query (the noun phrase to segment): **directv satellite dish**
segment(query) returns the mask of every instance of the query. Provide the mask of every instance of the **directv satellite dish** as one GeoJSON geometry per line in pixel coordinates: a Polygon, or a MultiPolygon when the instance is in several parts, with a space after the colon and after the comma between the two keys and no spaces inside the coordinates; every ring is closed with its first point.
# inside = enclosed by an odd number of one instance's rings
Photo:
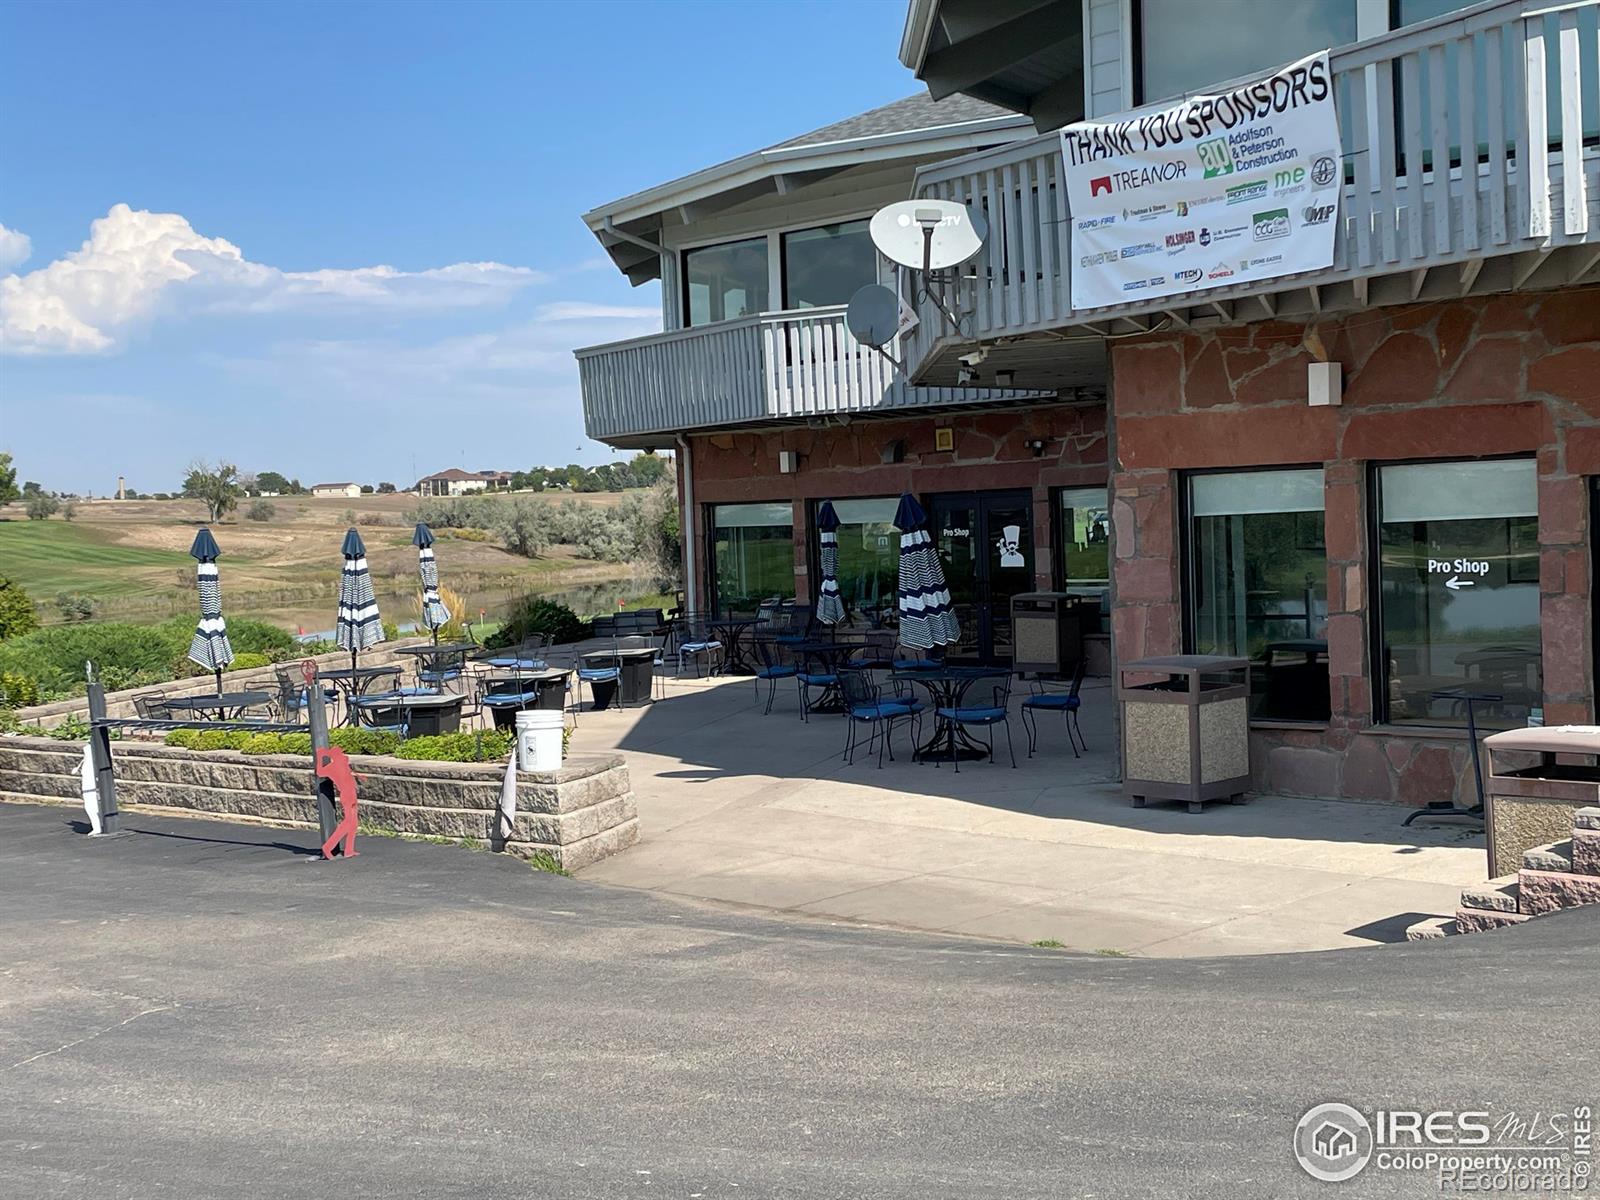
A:
{"type": "Polygon", "coordinates": [[[897,202],[880,209],[870,220],[870,235],[876,248],[893,262],[918,270],[935,271],[957,266],[976,256],[983,247],[988,233],[986,221],[982,214],[955,201],[924,199],[897,202]]]}
{"type": "Polygon", "coordinates": [[[849,301],[846,316],[847,327],[858,342],[878,349],[889,343],[898,333],[899,301],[894,291],[884,285],[868,284],[859,289],[849,301]]]}

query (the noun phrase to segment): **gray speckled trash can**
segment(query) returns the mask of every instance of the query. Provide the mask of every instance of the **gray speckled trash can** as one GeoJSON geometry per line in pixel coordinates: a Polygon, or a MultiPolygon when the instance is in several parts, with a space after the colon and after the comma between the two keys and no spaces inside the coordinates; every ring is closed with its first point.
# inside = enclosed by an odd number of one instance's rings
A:
{"type": "Polygon", "coordinates": [[[1119,700],[1122,705],[1123,791],[1136,808],[1153,799],[1185,802],[1192,813],[1201,812],[1206,801],[1225,800],[1243,804],[1250,784],[1249,739],[1249,660],[1232,656],[1178,655],[1147,658],[1123,664],[1119,671],[1119,700]]]}

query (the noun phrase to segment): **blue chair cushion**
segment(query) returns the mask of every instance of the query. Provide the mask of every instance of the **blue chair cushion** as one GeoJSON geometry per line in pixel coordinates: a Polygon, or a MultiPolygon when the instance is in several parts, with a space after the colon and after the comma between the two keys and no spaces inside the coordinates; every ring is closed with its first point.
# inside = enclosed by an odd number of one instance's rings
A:
{"type": "Polygon", "coordinates": [[[1055,710],[1075,710],[1081,706],[1081,697],[1064,694],[1055,694],[1047,693],[1028,697],[1022,701],[1022,707],[1055,710]]]}
{"type": "Polygon", "coordinates": [[[418,679],[427,682],[443,682],[458,679],[463,672],[458,668],[450,668],[443,670],[425,670],[418,673],[418,679]]]}
{"type": "Polygon", "coordinates": [[[943,719],[965,724],[984,724],[997,722],[1006,719],[1006,709],[998,707],[976,707],[942,708],[936,710],[937,716],[943,719]]]}
{"type": "Polygon", "coordinates": [[[544,660],[532,659],[520,659],[512,657],[497,657],[485,660],[488,665],[496,667],[528,669],[533,670],[544,670],[547,665],[544,660]]]}
{"type": "Polygon", "coordinates": [[[518,693],[500,693],[484,695],[481,700],[484,706],[493,708],[506,707],[520,707],[524,704],[538,699],[539,695],[537,691],[518,693]]]}
{"type": "Polygon", "coordinates": [[[777,665],[766,667],[757,672],[757,677],[761,679],[777,679],[794,677],[799,674],[798,667],[791,665],[777,665]]]}
{"type": "Polygon", "coordinates": [[[862,704],[851,706],[850,715],[854,720],[872,721],[910,715],[916,710],[904,703],[888,701],[882,701],[872,704],[862,704]]]}
{"type": "Polygon", "coordinates": [[[618,668],[583,668],[578,671],[579,678],[588,682],[606,682],[616,680],[620,673],[618,668]]]}
{"type": "Polygon", "coordinates": [[[697,653],[721,648],[721,641],[711,640],[709,641],[694,641],[682,643],[679,648],[682,653],[697,653]]]}
{"type": "Polygon", "coordinates": [[[893,669],[899,671],[932,670],[940,668],[941,664],[933,660],[921,659],[897,659],[893,661],[893,669]]]}
{"type": "Polygon", "coordinates": [[[797,673],[798,680],[809,686],[835,686],[838,682],[838,675],[833,673],[824,673],[820,674],[805,672],[797,673]]]}

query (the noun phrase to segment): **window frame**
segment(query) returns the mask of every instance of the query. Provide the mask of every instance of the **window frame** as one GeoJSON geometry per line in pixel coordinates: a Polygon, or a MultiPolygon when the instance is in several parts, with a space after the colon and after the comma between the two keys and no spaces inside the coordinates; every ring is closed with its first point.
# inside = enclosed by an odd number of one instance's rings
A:
{"type": "MultiPolygon", "coordinates": [[[[748,320],[759,314],[751,314],[743,317],[727,318],[694,325],[691,319],[690,276],[689,261],[692,254],[699,251],[762,241],[765,245],[767,282],[767,300],[770,305],[773,270],[772,265],[773,248],[769,230],[742,236],[724,237],[678,248],[680,285],[681,329],[703,329],[740,320],[748,320]]],[[[774,310],[762,308],[761,313],[774,310]]]]}
{"type": "MultiPolygon", "coordinates": [[[[1536,452],[1518,452],[1497,455],[1426,457],[1373,460],[1367,464],[1366,495],[1365,547],[1368,654],[1368,669],[1371,686],[1373,724],[1402,731],[1427,731],[1446,736],[1466,731],[1460,727],[1411,721],[1395,726],[1391,721],[1382,602],[1382,549],[1381,472],[1383,467],[1503,461],[1528,461],[1534,465],[1536,489],[1538,478],[1538,461],[1536,452]]],[[[1542,690],[1544,646],[1541,614],[1540,649],[1542,690]]],[[[1538,520],[1536,492],[1534,520],[1538,520]]]]}
{"type": "MultiPolygon", "coordinates": [[[[1065,533],[1063,526],[1061,496],[1066,492],[1096,488],[1102,485],[1092,483],[1054,486],[1049,489],[1050,517],[1050,546],[1052,553],[1052,587],[1058,592],[1066,590],[1071,583],[1066,574],[1065,533]]],[[[1108,480],[1103,489],[1106,493],[1106,508],[1108,516],[1108,532],[1112,540],[1108,545],[1108,576],[1107,591],[1111,588],[1110,576],[1114,574],[1115,559],[1114,552],[1115,531],[1112,527],[1112,489],[1108,480]]]]}
{"type": "MultiPolygon", "coordinates": [[[[1176,547],[1180,556],[1179,603],[1179,624],[1183,653],[1196,653],[1195,611],[1193,512],[1191,480],[1200,476],[1251,474],[1303,470],[1317,470],[1323,472],[1324,566],[1326,570],[1326,483],[1327,462],[1309,462],[1182,469],[1174,469],[1180,480],[1178,490],[1178,525],[1176,547]]],[[[1250,726],[1325,729],[1330,721],[1289,718],[1262,717],[1251,714],[1248,719],[1250,726]]],[[[1329,705],[1331,722],[1333,693],[1330,671],[1329,705]]]]}
{"type": "Polygon", "coordinates": [[[792,499],[779,498],[768,500],[738,500],[718,502],[702,502],[702,527],[705,531],[704,544],[704,565],[707,602],[702,606],[704,613],[713,618],[729,617],[733,613],[724,610],[721,601],[717,567],[717,535],[719,527],[716,520],[716,508],[746,505],[788,505],[790,510],[790,539],[791,555],[789,591],[792,599],[797,599],[793,576],[794,566],[793,561],[794,529],[792,499]]]}
{"type": "MultiPolygon", "coordinates": [[[[821,582],[820,545],[820,531],[816,523],[816,514],[822,503],[829,500],[834,503],[864,501],[888,501],[891,505],[898,501],[898,494],[883,495],[839,496],[835,495],[806,500],[807,538],[807,568],[809,580],[810,602],[814,607],[819,599],[821,582]]],[[[894,549],[897,557],[898,551],[897,545],[894,549]]]]}
{"type": "MultiPolygon", "coordinates": [[[[793,235],[834,226],[842,226],[855,223],[870,225],[870,215],[839,218],[791,228],[778,228],[773,230],[778,248],[778,275],[780,291],[778,297],[783,307],[776,311],[804,313],[835,305],[820,305],[807,308],[791,308],[789,300],[789,254],[788,239],[793,235]]],[[[882,268],[875,249],[872,257],[873,277],[872,282],[881,282],[882,268]]]]}

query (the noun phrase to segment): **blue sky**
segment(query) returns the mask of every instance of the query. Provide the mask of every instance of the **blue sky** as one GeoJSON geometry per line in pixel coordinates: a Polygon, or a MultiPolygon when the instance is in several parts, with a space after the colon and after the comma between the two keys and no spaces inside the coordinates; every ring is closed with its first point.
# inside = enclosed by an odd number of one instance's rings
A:
{"type": "Polygon", "coordinates": [[[14,454],[21,476],[57,489],[106,493],[121,472],[138,491],[173,490],[189,460],[203,456],[313,479],[411,482],[413,471],[605,461],[612,452],[584,438],[572,348],[659,328],[656,286],[633,289],[608,263],[578,217],[591,206],[915,92],[919,86],[896,61],[904,0],[692,3],[18,3],[0,9],[0,221],[0,448],[14,454]]]}

